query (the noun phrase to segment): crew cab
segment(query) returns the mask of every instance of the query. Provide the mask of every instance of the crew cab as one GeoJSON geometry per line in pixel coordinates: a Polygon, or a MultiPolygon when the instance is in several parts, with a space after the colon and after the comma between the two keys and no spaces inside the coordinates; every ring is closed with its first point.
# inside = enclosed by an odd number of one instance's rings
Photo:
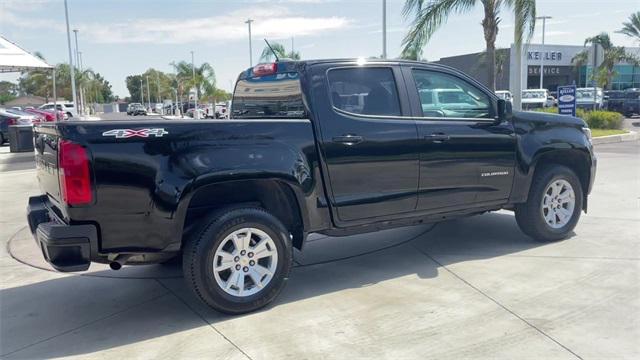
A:
{"type": "Polygon", "coordinates": [[[306,237],[312,233],[342,236],[389,228],[435,222],[504,209],[515,211],[515,219],[524,233],[539,241],[556,241],[567,237],[576,226],[594,181],[596,162],[587,126],[580,118],[541,113],[512,111],[510,105],[477,81],[454,69],[440,65],[398,60],[341,60],[289,61],[261,64],[240,73],[235,86],[230,120],[72,121],[36,125],[34,131],[38,180],[43,194],[29,198],[28,217],[30,228],[47,261],[59,271],[85,271],[92,262],[109,263],[114,270],[122,266],[163,262],[180,255],[186,283],[197,297],[218,311],[235,314],[251,311],[269,304],[283,288],[292,266],[292,248],[303,250],[306,237]],[[442,101],[435,101],[434,94],[445,94],[442,101]]]}

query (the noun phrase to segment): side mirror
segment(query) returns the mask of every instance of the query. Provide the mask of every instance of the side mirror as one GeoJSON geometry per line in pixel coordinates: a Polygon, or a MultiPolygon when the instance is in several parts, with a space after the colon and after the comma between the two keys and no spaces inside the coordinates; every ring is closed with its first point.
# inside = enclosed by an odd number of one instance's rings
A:
{"type": "Polygon", "coordinates": [[[511,102],[509,102],[503,99],[498,99],[497,104],[497,120],[501,121],[505,120],[511,115],[512,111],[512,106],[511,102]]]}

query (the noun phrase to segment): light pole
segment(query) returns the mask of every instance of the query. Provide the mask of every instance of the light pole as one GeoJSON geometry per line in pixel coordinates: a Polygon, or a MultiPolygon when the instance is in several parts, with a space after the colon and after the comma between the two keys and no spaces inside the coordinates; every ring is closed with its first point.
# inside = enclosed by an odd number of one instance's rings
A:
{"type": "Polygon", "coordinates": [[[66,27],[67,35],[68,48],[69,58],[70,73],[71,77],[72,95],[72,99],[76,113],[77,113],[78,109],[78,105],[76,96],[75,73],[73,63],[73,58],[71,44],[68,9],[67,0],[64,0],[65,12],[66,27]]]}
{"type": "MultiPolygon", "coordinates": [[[[73,29],[75,41],[75,55],[76,65],[79,71],[83,71],[82,70],[80,66],[80,54],[78,44],[78,34],[79,30],[77,29],[73,29]]],[[[82,87],[80,85],[79,94],[79,104],[78,109],[77,109],[79,113],[84,113],[84,104],[82,91],[82,87]]]]}
{"type": "Polygon", "coordinates": [[[553,18],[550,16],[540,16],[535,18],[538,20],[542,20],[543,24],[542,29],[542,45],[540,53],[541,53],[540,66],[540,89],[543,89],[544,67],[544,60],[545,54],[544,50],[545,42],[545,34],[546,20],[553,18]]]}
{"type": "Polygon", "coordinates": [[[141,75],[140,82],[140,94],[141,98],[140,103],[143,104],[144,102],[144,97],[143,84],[143,80],[141,75]]]}
{"type": "Polygon", "coordinates": [[[195,70],[194,55],[194,51],[191,51],[192,63],[192,76],[195,90],[194,97],[194,117],[195,119],[199,119],[198,105],[198,88],[196,83],[195,70]]]}
{"type": "Polygon", "coordinates": [[[146,78],[147,86],[147,91],[148,105],[149,111],[152,111],[151,106],[150,99],[150,95],[149,78],[147,74],[146,78]]]}
{"type": "Polygon", "coordinates": [[[382,58],[385,59],[387,58],[387,42],[386,21],[386,12],[387,8],[386,4],[386,0],[382,0],[382,8],[383,6],[382,13],[382,58]]]}
{"type": "Polygon", "coordinates": [[[247,24],[248,24],[249,44],[249,51],[250,67],[252,67],[252,44],[251,27],[251,23],[255,20],[249,19],[248,19],[244,22],[247,24]]]}

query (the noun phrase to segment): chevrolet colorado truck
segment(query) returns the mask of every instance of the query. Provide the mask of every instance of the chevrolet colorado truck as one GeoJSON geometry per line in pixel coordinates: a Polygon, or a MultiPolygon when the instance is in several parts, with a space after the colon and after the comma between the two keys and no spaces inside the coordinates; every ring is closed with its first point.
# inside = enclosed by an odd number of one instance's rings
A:
{"type": "Polygon", "coordinates": [[[108,263],[117,270],[124,264],[160,263],[181,255],[184,278],[197,297],[216,310],[234,314],[252,311],[272,302],[282,289],[291,271],[293,247],[302,250],[308,233],[342,236],[388,228],[443,221],[503,209],[514,210],[517,223],[525,234],[539,241],[557,241],[570,235],[587,203],[597,166],[587,126],[580,118],[533,112],[517,112],[480,83],[452,68],[420,62],[352,59],[346,60],[286,61],[258,65],[239,74],[234,92],[230,120],[217,120],[73,121],[37,124],[34,130],[37,173],[42,195],[29,198],[27,222],[46,260],[58,271],[87,271],[91,262],[108,263]]]}

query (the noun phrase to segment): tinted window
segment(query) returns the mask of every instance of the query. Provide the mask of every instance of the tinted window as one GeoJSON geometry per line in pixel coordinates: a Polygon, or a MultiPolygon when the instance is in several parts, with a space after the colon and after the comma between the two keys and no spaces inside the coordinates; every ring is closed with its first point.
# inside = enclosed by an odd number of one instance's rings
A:
{"type": "Polygon", "coordinates": [[[453,76],[436,72],[421,70],[413,70],[413,74],[421,102],[422,111],[424,117],[465,118],[486,118],[490,117],[491,111],[491,100],[484,92],[464,81],[453,76]]]}
{"type": "Polygon", "coordinates": [[[307,118],[307,116],[302,98],[299,74],[291,72],[244,79],[239,80],[235,88],[232,105],[232,114],[233,118],[307,118]]]}
{"type": "Polygon", "coordinates": [[[393,75],[392,69],[388,68],[375,68],[357,67],[359,68],[335,69],[330,70],[328,74],[332,103],[335,108],[348,112],[357,114],[387,116],[400,116],[401,114],[396,84],[393,75]]]}
{"type": "Polygon", "coordinates": [[[627,92],[627,94],[626,98],[629,99],[640,99],[640,92],[636,92],[630,91],[632,92],[627,92]]]}

